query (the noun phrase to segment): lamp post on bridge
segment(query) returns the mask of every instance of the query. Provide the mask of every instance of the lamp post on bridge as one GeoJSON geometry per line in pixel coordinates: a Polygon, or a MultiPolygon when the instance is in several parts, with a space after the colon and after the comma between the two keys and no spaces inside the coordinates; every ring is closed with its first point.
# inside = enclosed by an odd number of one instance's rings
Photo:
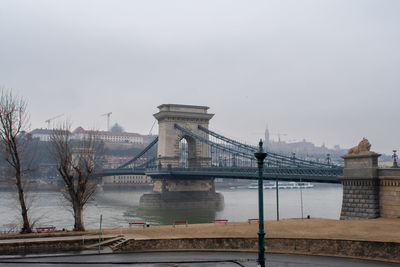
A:
{"type": "Polygon", "coordinates": [[[258,152],[254,153],[254,155],[257,159],[258,169],[258,187],[259,221],[258,244],[258,260],[257,260],[260,267],[265,267],[265,255],[264,238],[265,234],[264,229],[264,225],[263,202],[263,168],[264,160],[268,154],[263,151],[263,143],[261,139],[260,139],[258,152]]]}
{"type": "Polygon", "coordinates": [[[399,168],[397,161],[398,159],[397,150],[393,150],[393,154],[392,156],[393,160],[393,164],[392,168],[399,168]]]}

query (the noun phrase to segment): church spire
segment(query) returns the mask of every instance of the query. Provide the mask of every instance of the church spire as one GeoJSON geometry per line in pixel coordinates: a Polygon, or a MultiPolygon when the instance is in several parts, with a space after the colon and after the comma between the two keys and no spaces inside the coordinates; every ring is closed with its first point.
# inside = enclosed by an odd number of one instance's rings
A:
{"type": "Polygon", "coordinates": [[[270,141],[270,136],[268,126],[268,124],[266,124],[265,135],[264,150],[267,151],[269,147],[270,141]]]}

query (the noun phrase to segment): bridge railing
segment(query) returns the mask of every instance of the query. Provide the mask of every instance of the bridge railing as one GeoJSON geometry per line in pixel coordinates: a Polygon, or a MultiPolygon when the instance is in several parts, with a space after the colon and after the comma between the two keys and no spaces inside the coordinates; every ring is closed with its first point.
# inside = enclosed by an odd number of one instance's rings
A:
{"type": "MultiPolygon", "coordinates": [[[[258,170],[256,167],[203,167],[181,168],[171,168],[173,167],[162,168],[158,167],[158,168],[147,169],[146,174],[153,177],[162,176],[166,177],[191,178],[219,178],[217,177],[227,178],[256,179],[258,170]]],[[[342,176],[343,168],[337,168],[326,169],[319,168],[264,168],[263,175],[264,179],[273,179],[277,178],[282,179],[296,179],[294,180],[302,179],[305,181],[338,182],[338,176],[342,176]]]]}

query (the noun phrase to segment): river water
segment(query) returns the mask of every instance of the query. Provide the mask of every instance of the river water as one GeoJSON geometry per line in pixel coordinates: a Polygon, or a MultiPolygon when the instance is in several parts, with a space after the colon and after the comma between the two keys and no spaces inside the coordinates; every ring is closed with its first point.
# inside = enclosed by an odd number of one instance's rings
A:
{"type": "MultiPolygon", "coordinates": [[[[206,223],[211,222],[215,219],[227,219],[232,222],[245,221],[250,218],[258,218],[258,190],[245,188],[223,188],[216,190],[224,195],[225,203],[224,208],[220,210],[205,209],[157,210],[140,210],[138,206],[140,197],[143,193],[149,193],[152,189],[132,190],[107,190],[97,193],[94,200],[87,206],[84,212],[84,221],[87,229],[98,229],[100,214],[103,218],[103,228],[128,227],[128,222],[137,221],[145,221],[151,224],[158,225],[170,224],[175,220],[187,220],[191,223],[206,223]]],[[[308,189],[283,189],[279,190],[279,212],[280,218],[301,218],[302,214],[301,203],[301,194],[303,201],[303,217],[309,215],[313,218],[317,217],[322,218],[339,219],[342,200],[342,186],[338,184],[315,184],[314,188],[308,189]]],[[[31,193],[29,203],[31,203],[30,213],[37,226],[53,225],[60,229],[73,229],[73,216],[59,192],[49,192],[39,191],[31,193]]],[[[14,193],[2,191],[0,195],[0,231],[5,231],[20,221],[18,202],[14,193]]],[[[264,216],[266,220],[276,220],[276,190],[264,189],[264,216]]]]}

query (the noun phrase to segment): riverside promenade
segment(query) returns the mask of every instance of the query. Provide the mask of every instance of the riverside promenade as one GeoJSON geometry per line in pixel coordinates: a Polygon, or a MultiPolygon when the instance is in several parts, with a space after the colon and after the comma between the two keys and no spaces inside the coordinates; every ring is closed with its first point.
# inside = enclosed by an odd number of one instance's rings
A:
{"type": "MultiPolygon", "coordinates": [[[[266,253],[280,253],[345,257],[395,262],[400,263],[400,219],[337,220],[319,219],[289,219],[278,221],[265,221],[266,241],[266,253]]],[[[107,247],[116,252],[182,251],[234,251],[253,252],[257,251],[257,235],[258,223],[236,222],[225,224],[192,224],[187,225],[178,225],[174,227],[170,225],[159,226],[104,229],[103,234],[107,237],[102,247],[107,247]]],[[[91,247],[97,249],[96,230],[91,230],[84,233],[85,238],[76,233],[70,232],[65,233],[61,232],[29,235],[27,239],[19,239],[23,236],[1,235],[0,246],[1,255],[7,255],[7,248],[17,247],[22,248],[24,243],[37,241],[43,252],[53,250],[82,250],[91,247]],[[57,246],[46,249],[46,245],[56,241],[58,242],[57,246]],[[72,244],[71,246],[63,246],[64,242],[72,244]]]]}

